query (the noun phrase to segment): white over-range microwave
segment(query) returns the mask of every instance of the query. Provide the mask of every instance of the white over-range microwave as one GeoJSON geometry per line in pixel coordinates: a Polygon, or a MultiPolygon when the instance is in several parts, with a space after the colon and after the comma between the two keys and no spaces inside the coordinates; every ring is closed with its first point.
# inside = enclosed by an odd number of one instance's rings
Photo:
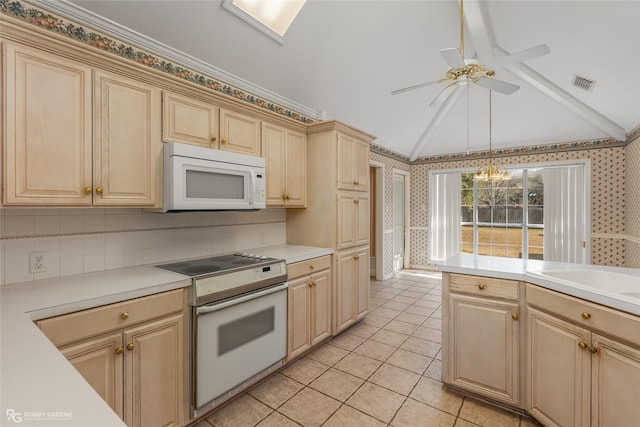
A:
{"type": "Polygon", "coordinates": [[[164,197],[163,212],[233,210],[255,210],[266,208],[265,189],[266,182],[264,158],[173,142],[164,143],[164,197]]]}

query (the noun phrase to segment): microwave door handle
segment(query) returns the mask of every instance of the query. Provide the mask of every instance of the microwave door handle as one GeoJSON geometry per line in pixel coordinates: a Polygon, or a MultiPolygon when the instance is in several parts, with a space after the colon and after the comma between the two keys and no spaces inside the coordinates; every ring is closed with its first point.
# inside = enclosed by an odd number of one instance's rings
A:
{"type": "Polygon", "coordinates": [[[250,177],[249,202],[250,206],[254,206],[254,195],[256,187],[256,179],[254,170],[250,169],[249,172],[250,177]]]}

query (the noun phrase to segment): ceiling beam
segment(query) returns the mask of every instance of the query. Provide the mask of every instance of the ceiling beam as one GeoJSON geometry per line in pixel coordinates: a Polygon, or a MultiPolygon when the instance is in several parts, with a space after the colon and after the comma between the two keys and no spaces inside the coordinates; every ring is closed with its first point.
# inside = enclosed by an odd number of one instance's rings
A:
{"type": "MultiPolygon", "coordinates": [[[[627,138],[625,129],[578,99],[542,75],[523,63],[517,63],[506,67],[507,70],[547,96],[565,107],[583,119],[589,124],[603,132],[607,135],[619,141],[626,141],[627,138]]],[[[494,50],[501,55],[509,55],[507,51],[496,45],[494,50]]]]}
{"type": "Polygon", "coordinates": [[[463,5],[465,22],[467,30],[470,36],[479,59],[484,63],[491,62],[494,58],[493,46],[495,45],[495,37],[492,30],[492,26],[486,6],[485,2],[478,0],[466,0],[463,5]]]}
{"type": "Polygon", "coordinates": [[[410,161],[416,160],[433,134],[441,124],[447,114],[451,109],[463,91],[462,88],[467,86],[456,86],[455,88],[441,105],[431,121],[417,142],[410,154],[410,161]]]}

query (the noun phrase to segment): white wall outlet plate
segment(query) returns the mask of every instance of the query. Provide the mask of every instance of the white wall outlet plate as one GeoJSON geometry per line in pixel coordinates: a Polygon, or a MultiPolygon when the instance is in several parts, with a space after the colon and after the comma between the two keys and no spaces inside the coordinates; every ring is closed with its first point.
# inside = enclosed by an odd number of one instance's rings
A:
{"type": "Polygon", "coordinates": [[[46,271],[46,252],[30,252],[30,258],[29,269],[30,273],[41,273],[46,271]]]}

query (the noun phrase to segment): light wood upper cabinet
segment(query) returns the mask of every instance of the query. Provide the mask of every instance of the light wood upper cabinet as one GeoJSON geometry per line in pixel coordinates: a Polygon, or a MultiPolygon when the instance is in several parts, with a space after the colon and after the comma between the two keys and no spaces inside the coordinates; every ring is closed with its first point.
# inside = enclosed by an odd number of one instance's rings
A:
{"type": "Polygon", "coordinates": [[[355,246],[364,245],[368,244],[369,234],[369,217],[370,213],[369,206],[369,198],[368,194],[357,193],[353,192],[342,192],[338,194],[337,227],[337,249],[343,249],[355,246]]]}
{"type": "Polygon", "coordinates": [[[520,316],[519,288],[521,284],[517,281],[448,273],[443,273],[443,341],[442,345],[443,379],[445,383],[503,403],[518,407],[522,406],[521,379],[521,339],[524,329],[520,316]]]}
{"type": "Polygon", "coordinates": [[[219,134],[219,108],[210,104],[186,97],[168,92],[163,92],[163,141],[168,142],[178,142],[212,148],[218,148],[219,134]]]}
{"type": "Polygon", "coordinates": [[[160,89],[113,74],[106,73],[45,52],[15,44],[5,43],[5,121],[7,129],[3,159],[4,203],[8,205],[55,205],[78,206],[101,205],[136,206],[156,206],[161,204],[162,163],[162,146],[160,136],[160,89]]]}
{"type": "Polygon", "coordinates": [[[235,152],[255,156],[261,156],[261,121],[245,115],[224,109],[220,109],[220,141],[219,148],[222,150],[235,152]]]}
{"type": "Polygon", "coordinates": [[[346,135],[342,134],[338,134],[337,165],[337,189],[344,190],[369,191],[369,144],[346,135]]]}
{"type": "Polygon", "coordinates": [[[5,96],[4,120],[6,135],[4,143],[3,161],[4,205],[92,205],[92,140],[91,67],[25,46],[3,42],[4,68],[3,89],[5,96]],[[85,187],[89,187],[89,193],[85,193],[85,187]]]}
{"type": "Polygon", "coordinates": [[[162,147],[160,131],[161,127],[161,93],[160,89],[116,75],[96,70],[94,80],[94,205],[156,205],[159,201],[162,182],[162,147]]]}
{"type": "Polygon", "coordinates": [[[267,206],[301,207],[305,207],[307,202],[307,178],[306,135],[275,125],[262,123],[262,155],[266,161],[267,191],[266,200],[267,206]]]}

